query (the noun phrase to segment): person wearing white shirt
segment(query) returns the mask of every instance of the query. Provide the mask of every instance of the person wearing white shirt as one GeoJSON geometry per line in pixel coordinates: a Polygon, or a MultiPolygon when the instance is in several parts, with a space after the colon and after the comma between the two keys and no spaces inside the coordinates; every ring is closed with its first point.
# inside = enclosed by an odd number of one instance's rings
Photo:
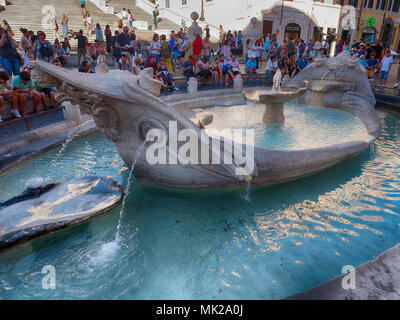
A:
{"type": "Polygon", "coordinates": [[[267,79],[267,83],[271,83],[273,78],[273,74],[275,73],[278,68],[278,62],[276,56],[272,55],[274,56],[271,56],[267,63],[266,70],[267,79]]]}
{"type": "Polygon", "coordinates": [[[388,48],[385,53],[385,55],[382,59],[381,63],[380,76],[380,84],[377,86],[381,88],[385,87],[389,73],[391,68],[391,64],[393,63],[393,59],[390,54],[391,54],[390,50],[388,48]]]}

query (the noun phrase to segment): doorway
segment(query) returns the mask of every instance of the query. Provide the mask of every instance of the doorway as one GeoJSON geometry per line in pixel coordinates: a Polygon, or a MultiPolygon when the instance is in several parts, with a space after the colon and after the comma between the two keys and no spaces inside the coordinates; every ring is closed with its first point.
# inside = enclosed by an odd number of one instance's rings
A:
{"type": "Polygon", "coordinates": [[[271,35],[273,34],[272,30],[273,22],[274,21],[264,20],[263,21],[263,34],[266,35],[269,33],[271,35]]]}
{"type": "Polygon", "coordinates": [[[300,38],[301,29],[299,25],[295,23],[288,23],[290,24],[286,25],[285,30],[284,39],[288,41],[289,40],[292,38],[295,40],[300,38]]]}

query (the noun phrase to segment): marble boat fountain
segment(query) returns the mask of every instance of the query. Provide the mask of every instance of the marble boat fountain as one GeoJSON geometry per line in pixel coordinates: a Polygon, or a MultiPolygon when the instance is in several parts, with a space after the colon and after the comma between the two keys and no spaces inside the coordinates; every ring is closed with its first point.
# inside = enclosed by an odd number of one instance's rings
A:
{"type": "MultiPolygon", "coordinates": [[[[245,96],[258,100],[266,105],[265,122],[284,122],[284,101],[291,99],[300,103],[340,109],[349,112],[362,121],[369,135],[353,141],[341,142],[323,147],[295,150],[276,150],[254,146],[254,155],[238,154],[221,142],[217,151],[209,146],[221,138],[208,136],[204,129],[212,120],[212,114],[188,107],[174,108],[158,98],[160,93],[161,83],[152,79],[152,69],[145,69],[140,76],[117,70],[104,73],[86,74],[62,68],[40,61],[32,62],[32,76],[38,85],[44,87],[54,86],[58,88],[57,98],[58,102],[69,101],[73,104],[78,104],[83,111],[93,116],[97,125],[116,146],[119,154],[129,168],[137,157],[134,171],[136,178],[140,181],[176,188],[215,188],[245,185],[250,181],[252,185],[262,185],[276,183],[315,173],[338,163],[363,150],[379,136],[381,128],[379,119],[374,108],[375,100],[363,67],[345,51],[333,59],[317,59],[289,82],[287,86],[276,92],[244,92],[245,96]],[[169,121],[176,121],[178,132],[183,129],[191,129],[197,139],[199,152],[206,147],[209,157],[216,153],[227,155],[232,159],[232,164],[197,164],[190,160],[186,154],[178,154],[180,148],[185,142],[175,143],[169,139],[169,121]],[[166,141],[160,141],[160,149],[167,154],[167,164],[150,164],[146,159],[145,152],[138,153],[152,129],[158,129],[165,133],[166,141]],[[187,162],[169,163],[169,156],[184,158],[187,162]]],[[[247,150],[248,145],[242,144],[243,150],[247,150]]]]}

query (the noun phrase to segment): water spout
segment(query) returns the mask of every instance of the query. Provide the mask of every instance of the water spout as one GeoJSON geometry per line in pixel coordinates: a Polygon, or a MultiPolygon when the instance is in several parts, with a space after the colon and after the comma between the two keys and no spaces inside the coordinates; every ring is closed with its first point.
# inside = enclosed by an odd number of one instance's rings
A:
{"type": "Polygon", "coordinates": [[[125,207],[125,203],[127,198],[129,194],[131,181],[133,175],[134,169],[138,159],[143,151],[145,147],[147,141],[146,140],[141,143],[141,144],[138,149],[135,157],[132,163],[132,164],[127,181],[124,191],[124,194],[119,215],[119,218],[115,240],[117,242],[119,242],[120,236],[120,231],[122,220],[123,214],[125,207]]]}

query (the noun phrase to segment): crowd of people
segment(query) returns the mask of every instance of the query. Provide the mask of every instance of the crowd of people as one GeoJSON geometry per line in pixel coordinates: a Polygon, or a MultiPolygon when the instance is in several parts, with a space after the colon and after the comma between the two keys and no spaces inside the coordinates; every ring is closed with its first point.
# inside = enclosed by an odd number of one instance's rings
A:
{"type": "MultiPolygon", "coordinates": [[[[76,33],[70,32],[68,24],[69,19],[65,12],[62,17],[62,35],[58,35],[58,24],[55,16],[52,20],[55,32],[55,40],[52,44],[46,38],[45,32],[20,29],[22,36],[18,43],[14,38],[14,32],[4,19],[0,27],[0,63],[4,71],[0,75],[0,109],[6,99],[12,102],[11,113],[16,117],[24,116],[27,99],[32,99],[35,113],[40,102],[49,107],[55,107],[54,94],[55,88],[38,88],[30,77],[29,60],[40,60],[62,66],[70,65],[71,48],[70,39],[77,40],[77,61],[79,72],[96,73],[96,66],[107,62],[107,56],[113,60],[114,68],[140,75],[142,68],[153,68],[153,78],[162,81],[162,89],[179,91],[173,75],[180,72],[186,78],[197,77],[200,83],[211,83],[228,86],[243,71],[249,74],[249,84],[260,84],[265,81],[267,85],[272,83],[274,75],[279,70],[282,77],[292,78],[316,59],[328,57],[332,44],[327,41],[313,40],[306,42],[302,39],[286,39],[279,44],[277,34],[264,34],[254,41],[247,39],[244,44],[242,31],[225,31],[220,24],[218,44],[211,45],[210,27],[206,25],[201,33],[190,37],[183,19],[179,32],[172,31],[167,35],[154,33],[152,41],[138,41],[133,24],[134,18],[130,10],[123,9],[113,32],[109,24],[103,30],[100,23],[93,23],[84,0],[80,0],[82,10],[83,24],[87,28],[85,33],[83,29],[76,33]],[[261,70],[265,70],[265,78],[261,78],[261,70]],[[89,42],[90,36],[95,36],[95,41],[89,42]],[[245,65],[242,71],[239,60],[245,65]],[[47,103],[46,95],[51,102],[47,103]]],[[[346,50],[357,56],[361,64],[365,67],[368,78],[380,77],[379,86],[385,86],[393,60],[390,50],[381,45],[378,39],[373,44],[362,40],[351,43],[339,41],[333,51],[337,54],[346,50]]],[[[159,23],[158,10],[153,11],[154,24],[159,23]]],[[[398,79],[400,80],[400,69],[398,79]]]]}

